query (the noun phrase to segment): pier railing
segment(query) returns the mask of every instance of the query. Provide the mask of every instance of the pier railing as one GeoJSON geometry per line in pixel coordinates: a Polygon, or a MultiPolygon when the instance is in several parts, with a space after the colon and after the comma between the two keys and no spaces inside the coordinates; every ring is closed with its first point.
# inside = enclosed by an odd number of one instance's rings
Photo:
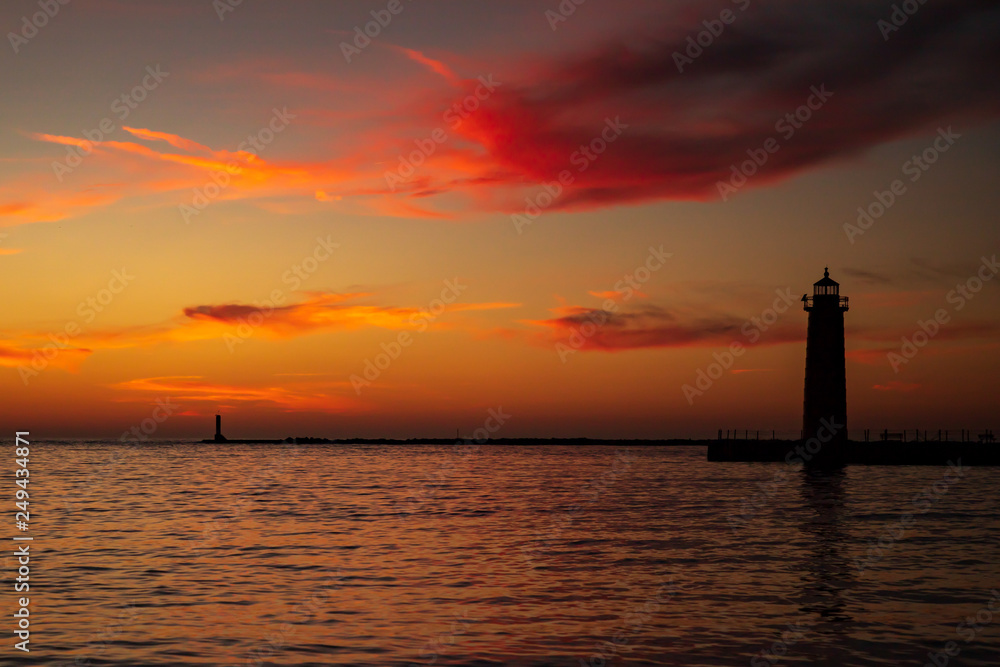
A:
{"type": "MultiPolygon", "coordinates": [[[[868,429],[850,431],[851,439],[867,442],[965,442],[996,443],[996,436],[992,429],[886,429],[879,431],[868,429]]],[[[717,436],[718,441],[741,440],[746,441],[769,440],[801,440],[803,436],[801,431],[770,429],[720,429],[717,436]]]]}
{"type": "Polygon", "coordinates": [[[845,312],[849,310],[849,297],[845,296],[840,296],[836,297],[828,295],[816,295],[812,296],[808,295],[804,295],[802,299],[804,311],[808,311],[815,307],[815,299],[829,299],[836,298],[838,307],[845,312]]]}
{"type": "Polygon", "coordinates": [[[996,438],[992,429],[985,429],[978,431],[971,429],[914,429],[910,430],[906,429],[895,430],[885,429],[879,432],[874,433],[867,428],[864,432],[864,441],[869,442],[875,439],[884,442],[894,441],[905,442],[976,442],[989,443],[996,442],[996,438]]]}

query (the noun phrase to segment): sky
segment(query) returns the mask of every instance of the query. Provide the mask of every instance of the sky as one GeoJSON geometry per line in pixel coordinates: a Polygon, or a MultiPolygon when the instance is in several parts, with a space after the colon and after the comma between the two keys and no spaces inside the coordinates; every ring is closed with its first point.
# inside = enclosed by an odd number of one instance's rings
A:
{"type": "Polygon", "coordinates": [[[1000,10],[994,2],[891,3],[850,1],[601,2],[412,0],[275,2],[74,0],[68,3],[10,0],[0,11],[0,286],[5,306],[0,331],[0,409],[6,428],[44,437],[210,438],[218,411],[229,437],[447,437],[485,427],[493,410],[507,416],[492,437],[698,438],[733,428],[797,437],[801,423],[806,321],[800,300],[827,267],[851,301],[846,320],[849,430],[858,438],[862,429],[994,429],[1000,382],[1000,303],[998,211],[1000,10]]]}

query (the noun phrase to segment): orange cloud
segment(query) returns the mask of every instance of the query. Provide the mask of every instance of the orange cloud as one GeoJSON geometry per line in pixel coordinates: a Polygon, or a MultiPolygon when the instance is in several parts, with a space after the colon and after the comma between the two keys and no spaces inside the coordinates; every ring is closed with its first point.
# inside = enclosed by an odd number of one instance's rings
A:
{"type": "MultiPolygon", "coordinates": [[[[838,90],[810,94],[828,100],[821,125],[803,129],[803,138],[783,145],[749,187],[763,187],[840,159],[852,158],[887,142],[919,136],[960,111],[975,122],[995,120],[1000,112],[982,82],[991,76],[980,53],[990,24],[985,6],[928,6],[920,45],[889,62],[879,56],[880,43],[859,46],[850,38],[851,22],[838,15],[835,2],[821,12],[801,8],[780,12],[747,14],[742,31],[712,48],[714,55],[678,77],[674,46],[702,25],[686,10],[669,10],[647,22],[645,39],[624,31],[597,42],[589,40],[575,52],[522,60],[487,63],[504,74],[502,84],[466,79],[449,64],[417,50],[377,42],[448,81],[447,91],[399,80],[371,85],[371,79],[304,70],[290,59],[259,55],[238,64],[209,65],[193,74],[195,81],[216,85],[227,79],[248,80],[255,95],[259,86],[316,93],[300,111],[303,131],[325,123],[310,143],[337,150],[330,159],[247,159],[217,199],[264,202],[284,198],[315,207],[334,207],[341,212],[445,219],[467,211],[517,213],[525,209],[525,199],[566,172],[573,178],[552,201],[549,210],[584,210],[645,201],[717,200],[721,194],[718,187],[736,157],[774,137],[774,122],[796,101],[808,99],[801,77],[786,77],[770,65],[780,59],[795,71],[819,73],[814,80],[836,80],[838,90]],[[385,176],[414,151],[414,143],[447,126],[447,138],[396,191],[389,191],[385,176]],[[476,100],[476,111],[455,124],[442,119],[459,95],[476,100]],[[899,78],[896,72],[927,60],[944,63],[925,72],[925,79],[899,78]],[[790,24],[809,35],[790,46],[760,36],[786,33],[790,24]],[[942,92],[923,105],[908,104],[929,87],[942,92]],[[715,85],[735,76],[745,83],[736,89],[715,85]],[[316,192],[336,192],[343,200],[330,202],[316,192]]],[[[101,141],[93,146],[94,171],[126,171],[128,185],[116,191],[118,198],[173,192],[166,204],[183,204],[239,151],[221,151],[162,129],[126,127],[135,140],[169,145],[177,153],[167,153],[130,142],[101,141]]],[[[83,175],[74,173],[77,190],[23,195],[19,182],[8,199],[0,192],[0,217],[14,217],[16,222],[61,220],[116,200],[75,201],[83,175]]],[[[84,139],[40,132],[28,136],[70,148],[87,146],[84,139]]],[[[315,210],[287,205],[286,211],[315,210]]],[[[470,62],[464,54],[448,60],[470,62]]]]}
{"type": "Polygon", "coordinates": [[[347,294],[307,293],[306,299],[297,303],[268,309],[244,304],[226,304],[191,307],[184,310],[184,315],[192,320],[236,324],[260,319],[259,328],[278,337],[291,337],[317,330],[342,329],[353,329],[363,327],[376,327],[388,329],[409,329],[424,328],[436,320],[441,314],[476,310],[486,310],[515,307],[520,304],[498,303],[457,303],[446,305],[443,312],[436,315],[430,311],[414,307],[390,307],[347,303],[371,296],[366,293],[347,294]]]}
{"type": "MultiPolygon", "coordinates": [[[[333,413],[358,412],[363,410],[362,404],[347,395],[351,391],[350,382],[313,382],[285,383],[280,386],[241,386],[207,382],[200,376],[166,376],[135,379],[115,384],[114,388],[127,394],[145,394],[152,393],[169,396],[180,403],[189,402],[211,403],[216,405],[226,403],[239,403],[251,405],[268,405],[279,408],[285,412],[318,412],[333,413]]],[[[121,402],[146,401],[148,397],[127,395],[116,399],[121,402]]]]}
{"type": "Polygon", "coordinates": [[[9,341],[0,341],[0,367],[21,368],[33,375],[48,368],[58,368],[66,371],[77,372],[81,363],[91,354],[92,350],[76,347],[63,347],[50,341],[48,346],[27,347],[20,343],[9,341]]]}
{"type": "Polygon", "coordinates": [[[191,140],[186,139],[177,135],[145,129],[123,126],[122,129],[141,139],[152,141],[164,141],[182,150],[193,152],[206,152],[212,155],[213,151],[208,147],[191,140]]]}
{"type": "Polygon", "coordinates": [[[86,211],[111,205],[120,200],[122,195],[112,193],[87,191],[77,192],[51,192],[37,186],[33,180],[10,184],[0,187],[0,226],[9,226],[39,222],[54,222],[80,215],[86,211]],[[6,203],[2,203],[7,196],[17,199],[6,203]]]}
{"type": "Polygon", "coordinates": [[[456,86],[461,86],[463,81],[451,68],[441,61],[433,59],[419,51],[402,47],[394,46],[390,47],[403,53],[413,61],[423,65],[433,72],[440,75],[452,84],[456,86]]]}
{"type": "MultiPolygon", "coordinates": [[[[367,293],[341,294],[309,291],[296,303],[268,307],[237,303],[193,306],[167,321],[154,324],[85,331],[75,336],[74,342],[87,347],[85,356],[93,351],[145,347],[167,343],[180,343],[215,339],[226,340],[227,336],[247,337],[245,331],[271,339],[288,339],[319,332],[358,329],[372,327],[394,330],[442,330],[456,326],[442,318],[446,315],[467,312],[514,308],[521,304],[500,302],[447,304],[442,311],[410,306],[388,306],[357,302],[373,296],[367,293]]],[[[35,347],[24,348],[24,343],[33,341],[40,347],[50,340],[49,331],[18,331],[13,335],[20,342],[17,347],[7,348],[8,363],[4,363],[4,348],[0,347],[0,365],[19,366],[24,359],[31,360],[35,347]]],[[[477,328],[467,321],[461,325],[476,334],[477,328]]],[[[67,357],[64,365],[73,366],[67,357]]]]}
{"type": "Polygon", "coordinates": [[[54,162],[64,165],[60,174],[33,174],[0,188],[0,220],[7,219],[7,224],[59,221],[124,199],[163,193],[177,193],[162,203],[193,206],[192,190],[202,190],[210,185],[214,189],[220,178],[225,184],[216,190],[215,200],[260,199],[291,196],[312,203],[315,208],[324,205],[313,196],[318,191],[334,190],[350,194],[361,189],[361,181],[385,183],[375,166],[361,169],[370,159],[352,155],[334,162],[272,162],[247,150],[217,150],[175,134],[142,128],[124,127],[131,135],[143,141],[169,145],[181,152],[172,152],[130,141],[107,140],[99,142],[42,133],[27,135],[38,141],[88,150],[80,159],[89,162],[84,174],[67,167],[64,155],[54,162]],[[100,183],[109,180],[118,181],[112,191],[100,183]]]}

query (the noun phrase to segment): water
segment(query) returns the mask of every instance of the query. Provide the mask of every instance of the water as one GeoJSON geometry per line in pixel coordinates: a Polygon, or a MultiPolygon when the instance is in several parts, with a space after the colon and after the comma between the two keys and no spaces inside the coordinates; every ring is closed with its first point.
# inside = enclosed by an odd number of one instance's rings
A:
{"type": "MultiPolygon", "coordinates": [[[[960,652],[949,664],[1000,664],[1000,622],[985,607],[1000,582],[996,470],[970,469],[948,481],[943,468],[850,468],[840,475],[810,476],[780,464],[708,464],[703,448],[610,448],[289,446],[169,444],[135,447],[94,443],[32,443],[31,465],[31,663],[37,664],[148,665],[768,665],[772,664],[921,665],[952,641],[960,652]],[[937,482],[940,494],[914,505],[913,497],[937,482]],[[881,537],[886,549],[866,562],[870,542],[881,537]],[[956,627],[978,611],[983,627],[956,627]],[[901,516],[916,511],[911,522],[900,535],[901,516]]],[[[12,665],[10,645],[0,659],[12,665]]]]}

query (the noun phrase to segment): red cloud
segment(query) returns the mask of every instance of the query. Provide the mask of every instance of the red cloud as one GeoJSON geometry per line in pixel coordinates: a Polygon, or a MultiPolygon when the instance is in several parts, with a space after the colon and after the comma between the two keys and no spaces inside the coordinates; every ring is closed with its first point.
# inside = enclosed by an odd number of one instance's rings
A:
{"type": "Polygon", "coordinates": [[[906,33],[887,45],[877,30],[870,29],[883,14],[883,7],[850,5],[829,1],[809,4],[783,3],[768,12],[749,12],[738,17],[738,24],[681,73],[674,56],[689,36],[703,30],[698,13],[692,9],[566,60],[523,66],[458,129],[470,144],[485,151],[490,159],[464,179],[444,180],[438,172],[411,189],[463,189],[480,178],[488,180],[491,193],[478,193],[481,201],[511,212],[525,208],[523,184],[552,183],[567,170],[573,179],[551,205],[552,209],[583,209],[655,199],[716,199],[719,195],[718,182],[730,179],[730,168],[774,137],[781,147],[749,181],[753,187],[784,179],[833,159],[853,156],[882,143],[922,133],[958,113],[972,122],[996,118],[1000,107],[982,82],[992,76],[982,53],[992,47],[988,26],[997,19],[998,8],[985,2],[927,6],[909,22],[906,33]],[[777,123],[806,102],[817,89],[828,99],[807,124],[777,123]],[[609,127],[628,127],[606,147],[609,127]],[[937,92],[928,98],[928,84],[937,92]]]}
{"type": "MultiPolygon", "coordinates": [[[[652,200],[709,200],[719,197],[718,184],[730,178],[730,167],[775,138],[780,146],[746,185],[756,188],[838,159],[851,158],[885,142],[934,132],[939,124],[962,121],[964,125],[996,118],[1000,109],[989,85],[995,43],[991,31],[1000,10],[989,2],[927,3],[888,43],[874,26],[886,11],[880,6],[819,0],[809,3],[781,2],[768,11],[749,11],[681,72],[675,57],[709,14],[690,4],[660,12],[665,17],[575,54],[518,63],[497,62],[494,84],[461,77],[444,61],[411,49],[382,45],[424,66],[447,83],[439,88],[424,81],[387,93],[381,85],[358,96],[377,96],[378,105],[334,112],[322,100],[357,84],[260,58],[264,71],[254,71],[257,63],[205,69],[203,81],[241,75],[262,85],[304,88],[318,96],[313,109],[302,109],[301,132],[318,129],[304,119],[341,124],[347,115],[355,121],[332,157],[323,161],[265,157],[251,159],[237,150],[223,151],[160,129],[126,128],[139,141],[169,145],[170,152],[129,141],[98,141],[90,159],[128,184],[113,191],[56,190],[18,182],[0,191],[0,215],[19,222],[57,220],[128,197],[170,193],[159,201],[171,205],[189,203],[192,189],[202,187],[234,158],[242,166],[218,198],[224,200],[249,199],[283,212],[313,211],[322,206],[344,212],[432,218],[456,217],[471,210],[518,213],[538,187],[571,175],[549,206],[553,209],[585,209],[652,200]],[[804,103],[816,86],[833,94],[791,137],[775,123],[804,103]],[[387,179],[437,128],[447,135],[403,183],[390,185],[387,179]],[[447,122],[441,113],[457,103],[476,109],[458,122],[447,122]]],[[[66,147],[81,146],[83,139],[39,133],[32,137],[66,147]]],[[[317,141],[328,144],[328,126],[317,141]]]]}

